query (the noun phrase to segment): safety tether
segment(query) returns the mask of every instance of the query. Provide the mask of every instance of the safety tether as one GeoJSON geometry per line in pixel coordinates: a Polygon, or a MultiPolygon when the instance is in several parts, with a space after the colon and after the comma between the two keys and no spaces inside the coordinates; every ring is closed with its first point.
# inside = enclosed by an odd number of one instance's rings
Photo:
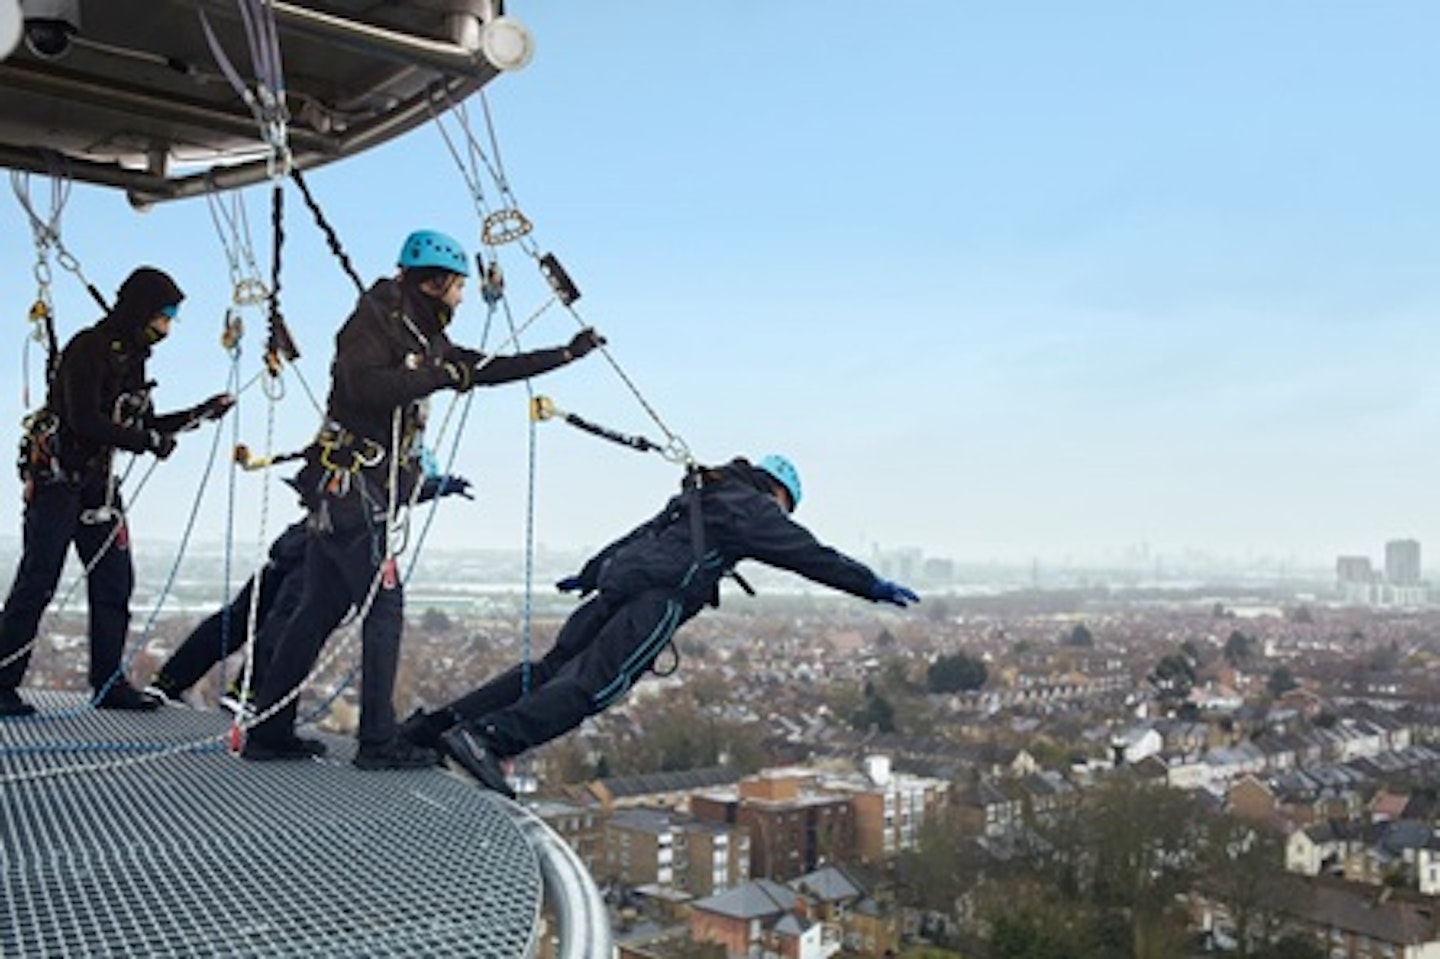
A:
{"type": "Polygon", "coordinates": [[[85,276],[78,259],[65,247],[61,234],[61,220],[69,195],[71,182],[64,172],[64,159],[52,151],[43,151],[49,169],[50,199],[47,215],[41,215],[31,194],[30,173],[11,170],[12,189],[29,222],[36,253],[34,272],[38,294],[27,316],[32,328],[26,342],[22,362],[23,375],[22,400],[27,409],[32,407],[28,354],[30,341],[40,342],[45,350],[45,381],[47,388],[54,376],[59,359],[59,346],[54,319],[54,306],[51,291],[53,277],[50,266],[50,255],[53,250],[57,262],[76,277],[103,312],[108,312],[109,307],[104,298],[85,276]]]}
{"type": "Polygon", "coordinates": [[[272,180],[284,177],[291,168],[292,158],[288,142],[288,112],[281,56],[273,2],[269,0],[235,0],[245,30],[255,81],[254,89],[247,84],[223,49],[203,9],[198,9],[201,26],[216,63],[237,94],[250,110],[256,122],[261,140],[268,146],[267,171],[272,180]]]}
{"type": "MultiPolygon", "coordinates": [[[[499,224],[505,228],[482,234],[482,241],[493,247],[512,241],[532,259],[557,298],[582,328],[589,326],[575,306],[580,297],[579,289],[553,253],[542,253],[534,238],[532,226],[520,211],[519,204],[506,174],[486,93],[482,89],[477,95],[482,107],[488,142],[492,145],[488,154],[471,129],[465,102],[454,103],[444,90],[441,94],[462,133],[469,163],[461,155],[444,123],[442,114],[432,110],[432,117],[469,189],[482,222],[499,224]],[[502,202],[496,210],[488,207],[477,170],[483,166],[495,184],[502,202]],[[523,227],[510,227],[523,222],[523,227]]],[[[696,462],[684,440],[671,429],[605,345],[598,350],[645,413],[665,437],[666,457],[689,466],[696,462]]]]}

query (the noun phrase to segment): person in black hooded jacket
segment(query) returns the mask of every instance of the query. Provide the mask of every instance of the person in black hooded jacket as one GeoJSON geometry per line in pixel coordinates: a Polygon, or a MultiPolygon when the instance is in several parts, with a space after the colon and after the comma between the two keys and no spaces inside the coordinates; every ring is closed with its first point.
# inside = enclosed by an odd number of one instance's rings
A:
{"type": "Polygon", "coordinates": [[[417,744],[437,747],[487,787],[512,796],[501,763],[575,728],[587,717],[608,708],[648,671],[679,628],[706,605],[719,605],[718,582],[742,560],[753,559],[862,598],[905,606],[919,599],[910,589],[881,578],[863,564],[822,543],[789,516],[802,498],[798,472],[788,458],[770,454],[754,465],[740,457],[720,468],[700,471],[698,485],[689,481],[661,512],[591,558],[579,574],[557,582],[559,590],[594,594],[567,619],[550,651],[538,661],[520,664],[456,701],[429,714],[419,710],[404,723],[401,733],[417,744]]]}
{"type": "Polygon", "coordinates": [[[313,666],[326,639],[352,606],[367,610],[362,629],[359,745],[353,764],[362,769],[412,768],[434,764],[438,756],[399,738],[392,699],[403,625],[403,591],[387,538],[398,510],[408,504],[423,472],[419,462],[426,397],[437,391],[518,381],[553,370],[589,353],[605,341],[591,329],[581,330],[565,347],[492,357],[451,343],[446,331],[470,270],[461,244],[446,235],[423,229],[411,234],[402,245],[397,278],[380,280],[364,293],[337,335],[326,418],[299,478],[308,511],[311,536],[305,561],[302,600],[280,638],[256,696],[256,711],[264,719],[250,730],[241,755],[252,761],[296,760],[324,754],[324,743],[296,736],[297,691],[313,666]]]}
{"type": "Polygon", "coordinates": [[[76,334],[62,350],[44,408],[28,418],[20,465],[24,489],[23,553],[0,619],[0,717],[30,715],[35,709],[16,692],[26,672],[38,624],[60,578],[67,550],[73,544],[86,570],[89,608],[90,678],[97,707],[109,709],[154,709],[159,703],[132,687],[120,671],[134,580],[125,515],[111,460],[116,449],[166,458],[175,449],[177,433],[224,414],[234,402],[228,394],[219,394],[191,409],[160,416],[153,411],[145,365],[153,346],[166,337],[184,296],[174,280],[158,268],[142,267],[133,271],[120,287],[113,309],[99,323],[76,334]]]}

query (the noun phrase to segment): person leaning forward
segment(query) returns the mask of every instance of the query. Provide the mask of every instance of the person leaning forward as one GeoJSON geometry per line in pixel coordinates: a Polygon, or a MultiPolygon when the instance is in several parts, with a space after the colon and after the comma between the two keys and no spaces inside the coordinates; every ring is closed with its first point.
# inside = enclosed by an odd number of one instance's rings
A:
{"type": "Polygon", "coordinates": [[[719,605],[718,581],[744,559],[755,559],[857,597],[904,606],[919,600],[912,590],[881,578],[861,563],[822,543],[789,516],[802,499],[799,474],[788,458],[770,454],[754,464],[740,457],[719,468],[700,471],[698,485],[689,480],[660,513],[590,559],[579,574],[557,582],[558,589],[592,595],[568,617],[550,651],[538,661],[518,665],[435,712],[418,711],[402,725],[402,735],[416,744],[439,749],[488,788],[514,797],[503,775],[503,762],[574,729],[587,717],[607,709],[650,669],[681,626],[707,605],[719,605]]]}
{"type": "Polygon", "coordinates": [[[432,392],[519,381],[559,368],[605,343],[592,329],[582,330],[564,347],[492,357],[451,343],[445,331],[461,298],[470,267],[462,245],[444,234],[423,230],[411,234],[401,247],[396,278],[380,280],[365,292],[337,335],[326,421],[308,454],[300,482],[312,535],[304,563],[302,599],[278,641],[256,697],[256,711],[266,719],[252,728],[241,755],[252,761],[302,759],[324,753],[323,743],[296,736],[297,690],[311,670],[326,639],[352,606],[367,610],[362,629],[359,746],[353,763],[364,769],[411,768],[435,763],[435,752],[399,739],[392,700],[403,624],[403,590],[388,548],[389,506],[407,504],[422,472],[416,455],[422,444],[423,402],[432,392]]]}
{"type": "Polygon", "coordinates": [[[128,526],[112,464],[115,449],[167,458],[176,446],[176,434],[205,420],[221,418],[235,401],[229,394],[218,394],[191,409],[164,415],[154,413],[145,365],[153,347],[167,336],[184,296],[175,281],[161,270],[145,266],[134,270],[119,288],[114,306],[101,322],[76,334],[62,350],[44,407],[28,418],[20,465],[25,497],[22,556],[0,620],[0,717],[29,715],[35,709],[16,692],[26,672],[38,624],[59,580],[68,548],[73,544],[86,569],[90,649],[89,681],[100,709],[146,710],[156,708],[158,701],[137,691],[123,675],[121,664],[134,581],[128,526]]]}

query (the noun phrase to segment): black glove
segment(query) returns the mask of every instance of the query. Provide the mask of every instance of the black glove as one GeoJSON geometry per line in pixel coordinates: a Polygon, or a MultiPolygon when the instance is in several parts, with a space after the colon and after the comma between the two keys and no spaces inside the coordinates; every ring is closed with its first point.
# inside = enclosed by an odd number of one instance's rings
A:
{"type": "Polygon", "coordinates": [[[167,459],[176,448],[177,442],[173,434],[159,432],[155,430],[150,430],[148,435],[146,448],[161,460],[167,459]]]}
{"type": "Polygon", "coordinates": [[[883,579],[878,579],[872,589],[871,598],[878,601],[885,602],[901,607],[905,607],[913,603],[919,602],[919,596],[909,589],[897,583],[883,579]]]}
{"type": "Polygon", "coordinates": [[[221,418],[235,405],[235,397],[228,393],[218,393],[192,409],[189,419],[196,422],[203,421],[213,421],[221,418]]]}
{"type": "Polygon", "coordinates": [[[587,327],[575,335],[569,343],[566,348],[572,359],[578,359],[586,355],[599,346],[605,345],[607,341],[592,328],[587,327]]]}

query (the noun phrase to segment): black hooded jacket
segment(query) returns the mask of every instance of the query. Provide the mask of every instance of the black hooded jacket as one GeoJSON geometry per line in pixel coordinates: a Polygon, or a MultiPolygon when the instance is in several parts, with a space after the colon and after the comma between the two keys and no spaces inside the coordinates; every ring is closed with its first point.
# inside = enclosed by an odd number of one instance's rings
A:
{"type": "Polygon", "coordinates": [[[877,577],[867,566],[820,542],[806,528],[793,521],[770,493],[772,480],[741,457],[719,468],[705,471],[706,477],[698,493],[685,491],[671,499],[663,511],[590,559],[579,575],[581,587],[620,599],[653,588],[678,588],[683,594],[687,610],[693,612],[706,602],[717,602],[719,580],[741,560],[750,559],[793,572],[810,580],[862,598],[872,599],[877,577]],[[689,515],[690,496],[700,495],[705,553],[697,558],[689,515]]]}
{"type": "MultiPolygon", "coordinates": [[[[402,451],[420,426],[420,401],[437,390],[452,384],[444,364],[459,364],[473,371],[483,354],[452,344],[444,330],[449,318],[441,315],[439,302],[421,292],[411,283],[383,278],[361,296],[354,311],[337,334],[327,409],[329,418],[358,437],[378,444],[391,453],[394,413],[399,409],[402,451]]],[[[561,348],[490,358],[473,380],[474,384],[497,384],[525,378],[562,366],[566,359],[561,348]]],[[[376,468],[378,476],[388,474],[388,463],[376,468]]]]}
{"type": "Polygon", "coordinates": [[[108,453],[115,448],[141,453],[149,447],[151,430],[166,433],[177,431],[190,414],[186,412],[157,417],[150,406],[145,364],[151,350],[144,330],[163,307],[179,304],[185,296],[173,279],[158,269],[142,267],[134,271],[120,287],[113,310],[97,324],[76,334],[62,351],[46,404],[59,421],[59,458],[63,470],[85,476],[108,469],[108,453]]]}

